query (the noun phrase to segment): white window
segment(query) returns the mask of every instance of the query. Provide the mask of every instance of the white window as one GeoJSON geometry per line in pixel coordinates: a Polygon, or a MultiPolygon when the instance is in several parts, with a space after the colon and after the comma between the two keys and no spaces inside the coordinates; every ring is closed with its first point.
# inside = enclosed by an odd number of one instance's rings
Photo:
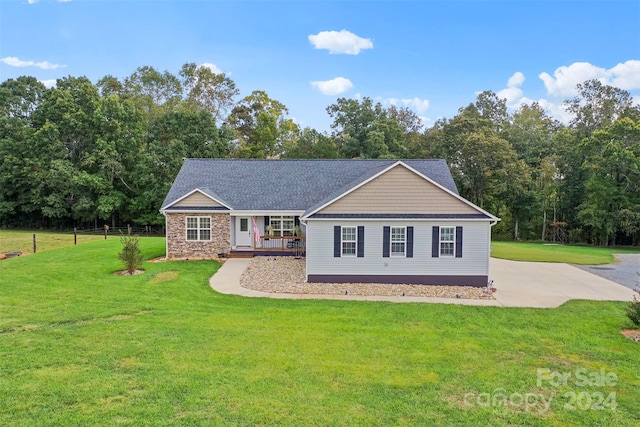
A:
{"type": "Polygon", "coordinates": [[[211,241],[211,217],[186,217],[186,239],[189,241],[211,241]]]}
{"type": "Polygon", "coordinates": [[[391,227],[391,256],[405,256],[406,246],[406,227],[391,227]]]}
{"type": "Polygon", "coordinates": [[[294,236],[294,231],[295,225],[294,216],[270,216],[270,220],[269,224],[271,228],[271,235],[278,236],[294,236]]]}
{"type": "Polygon", "coordinates": [[[341,244],[342,248],[342,256],[356,256],[357,240],[357,227],[342,227],[342,240],[341,244]]]}
{"type": "Polygon", "coordinates": [[[440,256],[454,256],[455,238],[455,227],[440,227],[440,256]]]}

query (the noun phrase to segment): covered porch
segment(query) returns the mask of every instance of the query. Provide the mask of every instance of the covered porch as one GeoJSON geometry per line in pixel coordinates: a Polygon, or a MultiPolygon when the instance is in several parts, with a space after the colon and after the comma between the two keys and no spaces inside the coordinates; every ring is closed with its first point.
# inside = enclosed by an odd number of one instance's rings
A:
{"type": "Polygon", "coordinates": [[[299,218],[302,212],[275,212],[254,214],[249,212],[230,215],[231,231],[232,254],[238,254],[272,256],[282,255],[301,256],[306,255],[306,227],[300,223],[299,218]]]}

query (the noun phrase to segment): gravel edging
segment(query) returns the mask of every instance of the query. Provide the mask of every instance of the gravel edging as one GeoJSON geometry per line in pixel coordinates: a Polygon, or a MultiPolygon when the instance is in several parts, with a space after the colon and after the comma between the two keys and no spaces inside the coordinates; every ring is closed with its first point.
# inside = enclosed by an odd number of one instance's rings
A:
{"type": "Polygon", "coordinates": [[[407,284],[355,283],[305,283],[305,260],[283,256],[281,257],[258,257],[252,258],[248,267],[240,279],[240,285],[244,288],[271,293],[313,294],[376,296],[401,296],[476,299],[494,300],[493,296],[487,289],[468,286],[442,286],[407,284]]]}

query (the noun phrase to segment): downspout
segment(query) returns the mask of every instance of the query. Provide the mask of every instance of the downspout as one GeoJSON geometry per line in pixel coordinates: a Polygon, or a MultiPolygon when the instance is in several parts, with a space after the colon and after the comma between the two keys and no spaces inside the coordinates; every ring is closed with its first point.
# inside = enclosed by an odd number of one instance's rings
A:
{"type": "Polygon", "coordinates": [[[160,213],[165,217],[165,259],[168,259],[168,221],[167,216],[165,211],[161,210],[160,209],[160,213]]]}
{"type": "Polygon", "coordinates": [[[309,229],[308,230],[308,225],[307,221],[302,219],[303,218],[299,218],[299,220],[300,224],[304,225],[307,232],[306,236],[305,237],[305,283],[309,282],[308,281],[307,258],[306,253],[306,252],[308,248],[308,242],[307,238],[309,229]]]}
{"type": "Polygon", "coordinates": [[[487,274],[488,280],[487,284],[488,288],[492,282],[490,278],[490,260],[491,256],[492,248],[491,228],[495,225],[501,220],[500,219],[498,219],[490,221],[490,226],[488,244],[488,253],[487,274]]]}

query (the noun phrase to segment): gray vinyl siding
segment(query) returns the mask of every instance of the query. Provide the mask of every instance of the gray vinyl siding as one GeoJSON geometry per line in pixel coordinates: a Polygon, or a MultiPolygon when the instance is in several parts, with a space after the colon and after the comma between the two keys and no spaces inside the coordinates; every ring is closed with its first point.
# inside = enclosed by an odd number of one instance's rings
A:
{"type": "Polygon", "coordinates": [[[317,221],[309,220],[307,228],[307,275],[319,274],[366,275],[488,275],[489,265],[490,225],[488,221],[468,222],[450,220],[436,221],[397,220],[379,221],[317,221]],[[463,226],[463,258],[447,257],[433,258],[431,253],[432,243],[432,226],[463,226]],[[344,226],[365,225],[365,257],[334,257],[334,229],[335,225],[344,226]],[[413,257],[383,257],[383,226],[414,226],[413,257]]]}

